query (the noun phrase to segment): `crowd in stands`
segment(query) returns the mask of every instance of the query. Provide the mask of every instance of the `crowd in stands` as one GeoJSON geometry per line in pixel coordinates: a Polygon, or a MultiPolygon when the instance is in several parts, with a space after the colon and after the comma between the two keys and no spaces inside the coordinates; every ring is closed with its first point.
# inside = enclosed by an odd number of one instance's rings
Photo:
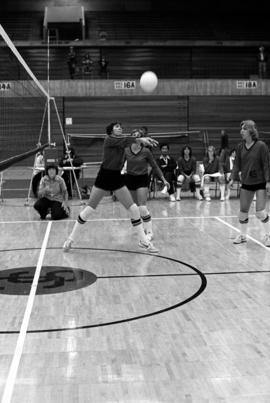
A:
{"type": "Polygon", "coordinates": [[[101,55],[99,60],[97,61],[92,58],[89,52],[84,53],[81,57],[78,56],[73,46],[70,46],[67,58],[68,70],[69,68],[69,74],[71,79],[84,77],[87,78],[94,78],[94,72],[96,69],[96,65],[98,66],[98,70],[99,78],[106,79],[108,78],[108,61],[105,57],[101,55]]]}

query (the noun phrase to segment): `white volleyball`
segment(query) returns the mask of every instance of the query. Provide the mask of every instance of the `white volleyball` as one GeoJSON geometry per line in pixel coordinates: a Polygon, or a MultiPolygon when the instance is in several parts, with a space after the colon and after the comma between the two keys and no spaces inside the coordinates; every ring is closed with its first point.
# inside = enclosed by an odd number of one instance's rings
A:
{"type": "Polygon", "coordinates": [[[154,91],[156,88],[158,84],[158,80],[157,76],[154,72],[150,71],[147,71],[143,73],[140,79],[140,85],[141,87],[144,91],[149,93],[154,91]]]}

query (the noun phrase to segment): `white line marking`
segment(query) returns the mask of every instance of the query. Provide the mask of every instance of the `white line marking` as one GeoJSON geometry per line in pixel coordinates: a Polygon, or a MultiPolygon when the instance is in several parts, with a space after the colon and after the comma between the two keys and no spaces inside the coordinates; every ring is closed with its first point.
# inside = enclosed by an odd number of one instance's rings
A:
{"type": "Polygon", "coordinates": [[[18,368],[19,366],[27,331],[32,310],[37,287],[44,257],[47,245],[52,222],[50,221],[48,224],[45,235],[42,245],[36,269],[28,300],[23,319],[15,350],[12,362],[9,371],[4,391],[1,402],[4,403],[10,403],[12,396],[17,374],[18,368]]]}
{"type": "MultiPolygon", "coordinates": [[[[215,217],[217,220],[234,230],[238,232],[239,232],[241,231],[232,225],[223,220],[219,217],[215,217]]],[[[251,239],[251,240],[264,248],[270,252],[270,248],[265,246],[263,243],[257,240],[249,235],[247,235],[247,238],[251,239]]]]}
{"type": "MultiPolygon", "coordinates": [[[[168,220],[187,219],[214,219],[218,216],[206,216],[208,217],[202,216],[173,216],[169,217],[152,217],[152,220],[168,220]]],[[[90,222],[94,222],[113,221],[130,221],[130,218],[98,218],[94,219],[95,218],[86,221],[90,222]]],[[[0,224],[6,224],[31,223],[45,224],[47,221],[32,220],[29,220],[25,221],[0,221],[0,224]]],[[[66,219],[64,220],[58,220],[52,221],[55,223],[75,222],[78,220],[74,219],[66,219]]],[[[237,218],[236,214],[233,216],[222,216],[220,217],[229,218],[237,218]]],[[[252,215],[249,216],[252,217],[252,215]]]]}

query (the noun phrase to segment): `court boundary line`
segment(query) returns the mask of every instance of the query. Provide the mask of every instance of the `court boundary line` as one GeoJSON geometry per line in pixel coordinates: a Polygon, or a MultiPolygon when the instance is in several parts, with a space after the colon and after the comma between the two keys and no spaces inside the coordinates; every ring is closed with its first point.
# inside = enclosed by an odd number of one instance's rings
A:
{"type": "Polygon", "coordinates": [[[10,403],[12,398],[14,387],[16,380],[17,373],[19,366],[23,350],[23,348],[32,311],[37,288],[42,266],[43,261],[45,254],[50,232],[52,224],[52,221],[50,221],[47,226],[41,249],[34,276],[25,311],[19,334],[16,345],[11,365],[10,366],[1,402],[4,403],[10,403]]]}
{"type": "MultiPolygon", "coordinates": [[[[216,220],[222,223],[230,228],[235,230],[236,231],[240,233],[240,230],[232,225],[221,219],[220,217],[216,216],[216,220]]],[[[247,238],[251,240],[257,244],[261,246],[265,249],[270,252],[270,248],[266,246],[261,242],[252,237],[253,236],[247,235],[247,238]]]]}
{"type": "MultiPolygon", "coordinates": [[[[217,217],[232,218],[238,218],[238,216],[236,215],[231,215],[217,216],[213,215],[215,216],[182,216],[160,217],[152,217],[152,220],[168,220],[189,219],[216,219],[217,217]]],[[[38,218],[37,220],[30,220],[22,221],[24,220],[14,221],[0,221],[0,224],[10,224],[17,223],[15,224],[24,223],[41,223],[43,224],[49,222],[60,223],[71,222],[75,222],[78,220],[76,219],[52,220],[40,221],[38,218]]],[[[87,222],[93,222],[114,221],[130,221],[129,217],[125,218],[95,218],[87,220],[87,222]]],[[[256,216],[251,214],[249,217],[254,217],[256,216]]]]}

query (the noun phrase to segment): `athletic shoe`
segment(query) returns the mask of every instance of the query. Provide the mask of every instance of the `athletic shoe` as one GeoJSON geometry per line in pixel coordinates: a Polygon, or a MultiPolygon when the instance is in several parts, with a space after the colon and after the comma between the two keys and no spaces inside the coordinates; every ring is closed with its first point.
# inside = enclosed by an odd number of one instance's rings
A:
{"type": "Polygon", "coordinates": [[[176,200],[177,201],[181,201],[181,197],[177,197],[176,200]]]}
{"type": "Polygon", "coordinates": [[[265,246],[270,247],[270,234],[266,234],[264,237],[263,241],[265,246]]]}
{"type": "Polygon", "coordinates": [[[165,185],[163,189],[161,191],[162,194],[166,194],[168,190],[167,186],[165,185]]]}
{"type": "Polygon", "coordinates": [[[170,201],[175,202],[176,200],[174,195],[170,195],[169,198],[170,201]]]}
{"type": "Polygon", "coordinates": [[[146,237],[149,242],[151,242],[153,238],[154,238],[153,233],[154,232],[150,231],[146,233],[146,237]]]}
{"type": "Polygon", "coordinates": [[[197,196],[196,197],[199,201],[203,200],[203,196],[202,198],[201,194],[200,194],[197,196]]]}
{"type": "Polygon", "coordinates": [[[151,242],[147,243],[142,242],[144,241],[139,241],[139,247],[141,247],[145,252],[152,253],[158,253],[159,251],[158,249],[154,247],[154,246],[151,242]]]}
{"type": "Polygon", "coordinates": [[[235,244],[239,244],[247,242],[247,237],[244,235],[240,234],[234,239],[233,243],[235,244]]]}
{"type": "Polygon", "coordinates": [[[220,201],[225,201],[225,197],[220,197],[220,201]]]}
{"type": "Polygon", "coordinates": [[[211,197],[210,196],[206,196],[205,199],[206,201],[210,202],[211,201],[211,197]]]}
{"type": "Polygon", "coordinates": [[[63,247],[63,251],[66,252],[67,252],[71,249],[73,241],[69,238],[64,242],[63,247]]]}

